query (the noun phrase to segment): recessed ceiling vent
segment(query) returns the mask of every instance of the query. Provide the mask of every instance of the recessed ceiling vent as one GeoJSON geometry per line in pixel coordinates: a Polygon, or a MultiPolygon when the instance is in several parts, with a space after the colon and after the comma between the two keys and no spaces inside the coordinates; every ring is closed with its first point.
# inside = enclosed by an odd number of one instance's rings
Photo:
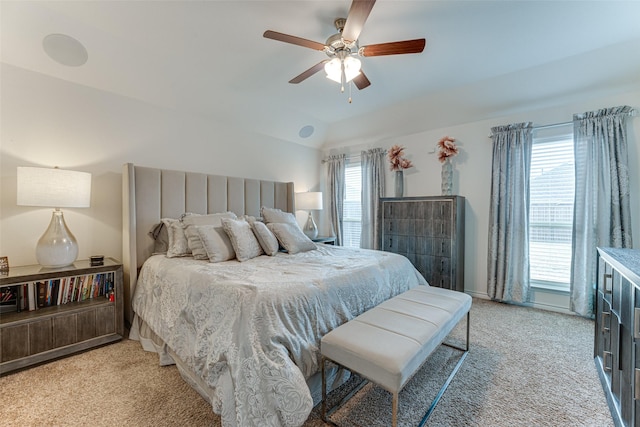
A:
{"type": "Polygon", "coordinates": [[[61,34],[50,34],[43,39],[43,48],[47,55],[55,61],[63,65],[75,67],[84,65],[88,59],[88,54],[86,48],[76,39],[67,35],[61,34]]]}

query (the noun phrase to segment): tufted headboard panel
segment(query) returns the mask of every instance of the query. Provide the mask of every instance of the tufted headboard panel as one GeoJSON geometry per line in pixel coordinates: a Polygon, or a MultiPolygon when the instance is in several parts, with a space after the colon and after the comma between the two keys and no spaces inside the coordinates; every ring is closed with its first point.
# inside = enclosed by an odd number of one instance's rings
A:
{"type": "Polygon", "coordinates": [[[294,212],[294,187],[292,182],[280,182],[252,179],[143,167],[128,163],[123,166],[123,256],[125,311],[126,320],[130,323],[134,317],[131,307],[131,298],[135,289],[138,271],[146,259],[152,254],[154,242],[149,233],[152,228],[163,218],[179,218],[184,212],[190,212],[204,214],[231,211],[239,215],[260,216],[260,206],[276,208],[289,212],[294,212]]]}

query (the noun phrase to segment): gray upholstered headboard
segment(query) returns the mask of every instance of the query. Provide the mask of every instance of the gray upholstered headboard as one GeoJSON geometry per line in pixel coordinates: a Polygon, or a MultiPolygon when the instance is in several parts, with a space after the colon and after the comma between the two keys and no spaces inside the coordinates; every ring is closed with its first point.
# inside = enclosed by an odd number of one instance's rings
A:
{"type": "Polygon", "coordinates": [[[159,169],[139,166],[128,163],[123,166],[123,260],[124,278],[125,318],[130,324],[133,318],[131,300],[137,281],[138,270],[152,253],[154,242],[149,233],[153,226],[159,223],[162,218],[179,218],[184,212],[190,212],[204,214],[231,211],[239,215],[260,216],[260,206],[274,207],[289,212],[294,212],[294,187],[292,182],[279,182],[159,169]]]}

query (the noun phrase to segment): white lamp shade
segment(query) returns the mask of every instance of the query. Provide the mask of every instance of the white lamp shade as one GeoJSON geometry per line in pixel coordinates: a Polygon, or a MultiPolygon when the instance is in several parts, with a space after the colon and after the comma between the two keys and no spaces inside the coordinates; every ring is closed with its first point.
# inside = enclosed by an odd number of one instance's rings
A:
{"type": "Polygon", "coordinates": [[[323,208],[322,192],[303,192],[295,194],[296,209],[303,210],[322,210],[323,208]]]}
{"type": "Polygon", "coordinates": [[[64,207],[84,208],[90,206],[91,190],[91,173],[49,168],[17,167],[17,205],[26,206],[42,206],[59,208],[64,207]]]}

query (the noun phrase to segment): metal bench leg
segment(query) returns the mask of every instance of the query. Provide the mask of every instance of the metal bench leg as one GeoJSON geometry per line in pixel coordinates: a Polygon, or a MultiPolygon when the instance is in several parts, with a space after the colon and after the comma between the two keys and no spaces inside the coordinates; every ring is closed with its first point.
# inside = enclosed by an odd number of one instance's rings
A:
{"type": "Polygon", "coordinates": [[[398,392],[394,392],[396,393],[393,393],[392,404],[392,427],[397,427],[397,423],[398,405],[398,400],[399,396],[398,392]]]}
{"type": "Polygon", "coordinates": [[[455,349],[459,350],[463,352],[458,361],[455,367],[454,367],[446,381],[434,399],[431,405],[420,422],[419,427],[423,427],[435,409],[436,406],[461,366],[468,354],[469,348],[470,314],[471,313],[467,312],[467,319],[466,341],[465,346],[466,347],[462,348],[444,343],[443,344],[455,349]]]}
{"type": "Polygon", "coordinates": [[[327,397],[326,386],[326,381],[325,362],[325,358],[323,355],[321,358],[321,365],[322,387],[322,415],[321,417],[324,422],[326,422],[326,409],[327,411],[326,404],[327,397]]]}

